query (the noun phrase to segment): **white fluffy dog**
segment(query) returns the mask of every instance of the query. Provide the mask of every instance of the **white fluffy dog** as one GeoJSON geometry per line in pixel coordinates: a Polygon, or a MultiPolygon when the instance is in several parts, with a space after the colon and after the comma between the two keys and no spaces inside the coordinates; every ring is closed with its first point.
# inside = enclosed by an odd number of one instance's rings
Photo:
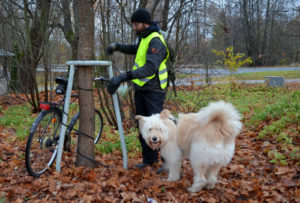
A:
{"type": "Polygon", "coordinates": [[[227,165],[231,160],[234,154],[235,144],[235,138],[240,132],[242,128],[242,123],[240,122],[241,116],[232,104],[222,101],[210,103],[210,104],[196,113],[183,114],[179,114],[178,122],[176,125],[173,117],[168,110],[163,110],[160,114],[156,114],[149,117],[145,117],[137,115],[136,118],[139,122],[139,127],[143,137],[149,146],[153,149],[160,149],[162,155],[165,160],[163,167],[165,170],[169,170],[168,181],[177,181],[180,177],[182,157],[190,159],[191,164],[194,174],[193,185],[187,189],[190,192],[197,192],[201,190],[205,187],[212,189],[217,181],[217,178],[220,168],[227,165]]]}

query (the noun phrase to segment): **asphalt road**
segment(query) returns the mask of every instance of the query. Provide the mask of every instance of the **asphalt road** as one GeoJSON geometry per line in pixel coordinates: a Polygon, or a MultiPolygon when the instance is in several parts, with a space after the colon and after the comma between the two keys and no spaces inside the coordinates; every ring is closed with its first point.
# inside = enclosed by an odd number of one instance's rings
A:
{"type": "MultiPolygon", "coordinates": [[[[238,80],[234,82],[238,83],[255,84],[261,83],[265,83],[265,81],[263,80],[238,80]]],[[[177,81],[176,82],[176,86],[179,85],[186,86],[191,85],[191,81],[188,82],[183,80],[179,80],[177,81]]],[[[286,78],[285,83],[296,82],[300,82],[300,79],[287,79],[286,78]]],[[[224,84],[229,82],[221,81],[217,81],[215,82],[211,82],[211,84],[224,84]]],[[[204,85],[207,83],[203,82],[194,82],[194,85],[204,85]]]]}
{"type": "MultiPolygon", "coordinates": [[[[264,68],[258,67],[254,67],[252,68],[239,68],[236,73],[244,73],[257,72],[276,71],[284,71],[299,70],[300,72],[300,67],[282,67],[268,68],[262,67],[264,68]]],[[[209,69],[209,73],[216,77],[220,76],[229,75],[231,72],[227,69],[219,68],[215,68],[213,69],[209,69]]],[[[177,72],[184,73],[190,73],[199,74],[203,74],[205,73],[205,69],[179,69],[179,71],[177,72]]]]}
{"type": "MultiPolygon", "coordinates": [[[[280,71],[300,71],[300,67],[282,67],[268,68],[262,67],[264,68],[258,67],[255,67],[251,68],[239,68],[236,73],[242,73],[261,72],[265,72],[269,71],[273,72],[280,71]]],[[[219,77],[231,74],[230,70],[225,69],[217,68],[215,69],[209,69],[209,73],[211,77],[219,77]]],[[[198,81],[202,78],[194,77],[188,77],[190,78],[179,79],[176,81],[176,85],[182,85],[186,86],[191,84],[191,81],[198,81]]],[[[200,74],[205,74],[205,69],[181,69],[177,72],[189,74],[187,73],[200,74]]],[[[241,80],[235,82],[242,83],[263,83],[266,81],[262,80],[241,80]]],[[[300,82],[300,79],[286,79],[285,81],[286,83],[293,82],[300,82]]],[[[201,85],[205,84],[205,82],[194,82],[194,85],[201,85]]],[[[218,82],[213,82],[210,84],[214,84],[227,83],[225,82],[220,82],[216,81],[218,82]]]]}

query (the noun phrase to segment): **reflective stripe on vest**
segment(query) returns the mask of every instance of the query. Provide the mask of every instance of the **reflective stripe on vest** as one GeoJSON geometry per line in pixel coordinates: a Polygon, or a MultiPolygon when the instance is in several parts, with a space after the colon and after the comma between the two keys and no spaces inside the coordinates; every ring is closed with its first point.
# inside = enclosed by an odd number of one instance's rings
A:
{"type": "MultiPolygon", "coordinates": [[[[159,67],[158,73],[160,84],[161,89],[165,89],[167,86],[167,82],[168,74],[167,69],[166,62],[169,56],[169,51],[162,35],[157,32],[153,32],[145,38],[142,38],[138,48],[133,69],[134,70],[141,68],[146,64],[146,57],[149,46],[150,41],[154,38],[156,37],[160,39],[163,43],[165,46],[167,50],[167,54],[166,58],[162,61],[159,67]]],[[[139,79],[133,79],[132,81],[139,86],[144,86],[147,82],[155,77],[155,73],[154,75],[145,78],[139,79]]]]}

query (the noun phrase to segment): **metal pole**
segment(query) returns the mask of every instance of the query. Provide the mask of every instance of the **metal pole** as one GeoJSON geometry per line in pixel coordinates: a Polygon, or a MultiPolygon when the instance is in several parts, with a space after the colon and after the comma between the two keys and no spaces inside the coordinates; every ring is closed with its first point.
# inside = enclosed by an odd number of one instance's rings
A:
{"type": "MultiPolygon", "coordinates": [[[[122,123],[119,106],[117,94],[115,93],[112,95],[114,107],[115,108],[115,112],[117,120],[117,122],[119,133],[121,144],[123,160],[123,166],[125,169],[129,169],[128,168],[127,151],[126,146],[122,124],[122,123]]],[[[113,73],[112,66],[111,64],[108,68],[108,72],[110,80],[113,77],[113,73]]]]}
{"type": "Polygon", "coordinates": [[[71,65],[69,75],[67,88],[66,95],[64,103],[62,123],[60,130],[59,139],[58,152],[56,162],[56,170],[60,172],[61,170],[61,162],[63,150],[63,146],[64,142],[66,128],[67,122],[67,115],[69,110],[69,106],[72,88],[73,84],[74,72],[74,65],[71,65]]]}
{"type": "MultiPolygon", "coordinates": [[[[67,124],[67,115],[68,113],[71,94],[72,87],[73,85],[74,71],[74,66],[109,66],[108,68],[109,78],[113,77],[112,65],[111,61],[68,61],[66,64],[71,66],[69,74],[68,83],[66,94],[66,96],[64,106],[64,112],[63,116],[62,121],[63,124],[67,124]]],[[[122,125],[122,123],[117,94],[115,93],[112,97],[116,115],[119,132],[120,139],[122,151],[123,161],[123,167],[128,170],[128,162],[126,145],[124,137],[124,133],[122,125]]],[[[66,126],[62,125],[60,129],[58,149],[56,163],[56,170],[60,172],[61,170],[61,162],[63,150],[63,145],[65,136],[66,126]]]]}

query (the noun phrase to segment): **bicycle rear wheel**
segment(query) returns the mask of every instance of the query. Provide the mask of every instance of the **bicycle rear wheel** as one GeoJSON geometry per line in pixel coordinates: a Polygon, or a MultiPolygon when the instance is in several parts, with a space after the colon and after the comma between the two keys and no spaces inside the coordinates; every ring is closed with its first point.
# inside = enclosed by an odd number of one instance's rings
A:
{"type": "MultiPolygon", "coordinates": [[[[95,133],[94,138],[95,136],[94,143],[95,145],[99,140],[101,136],[103,128],[103,118],[101,114],[98,110],[95,109],[95,133]]],[[[69,137],[71,131],[74,129],[78,130],[79,128],[79,122],[77,122],[79,118],[79,112],[77,112],[73,118],[68,126],[67,132],[66,133],[66,137],[69,137]]]]}
{"type": "Polygon", "coordinates": [[[26,166],[28,171],[31,176],[37,177],[44,173],[53,163],[55,159],[57,153],[59,134],[59,130],[61,126],[61,113],[59,109],[51,109],[46,111],[42,111],[38,116],[31,128],[26,147],[25,156],[26,166]]]}

